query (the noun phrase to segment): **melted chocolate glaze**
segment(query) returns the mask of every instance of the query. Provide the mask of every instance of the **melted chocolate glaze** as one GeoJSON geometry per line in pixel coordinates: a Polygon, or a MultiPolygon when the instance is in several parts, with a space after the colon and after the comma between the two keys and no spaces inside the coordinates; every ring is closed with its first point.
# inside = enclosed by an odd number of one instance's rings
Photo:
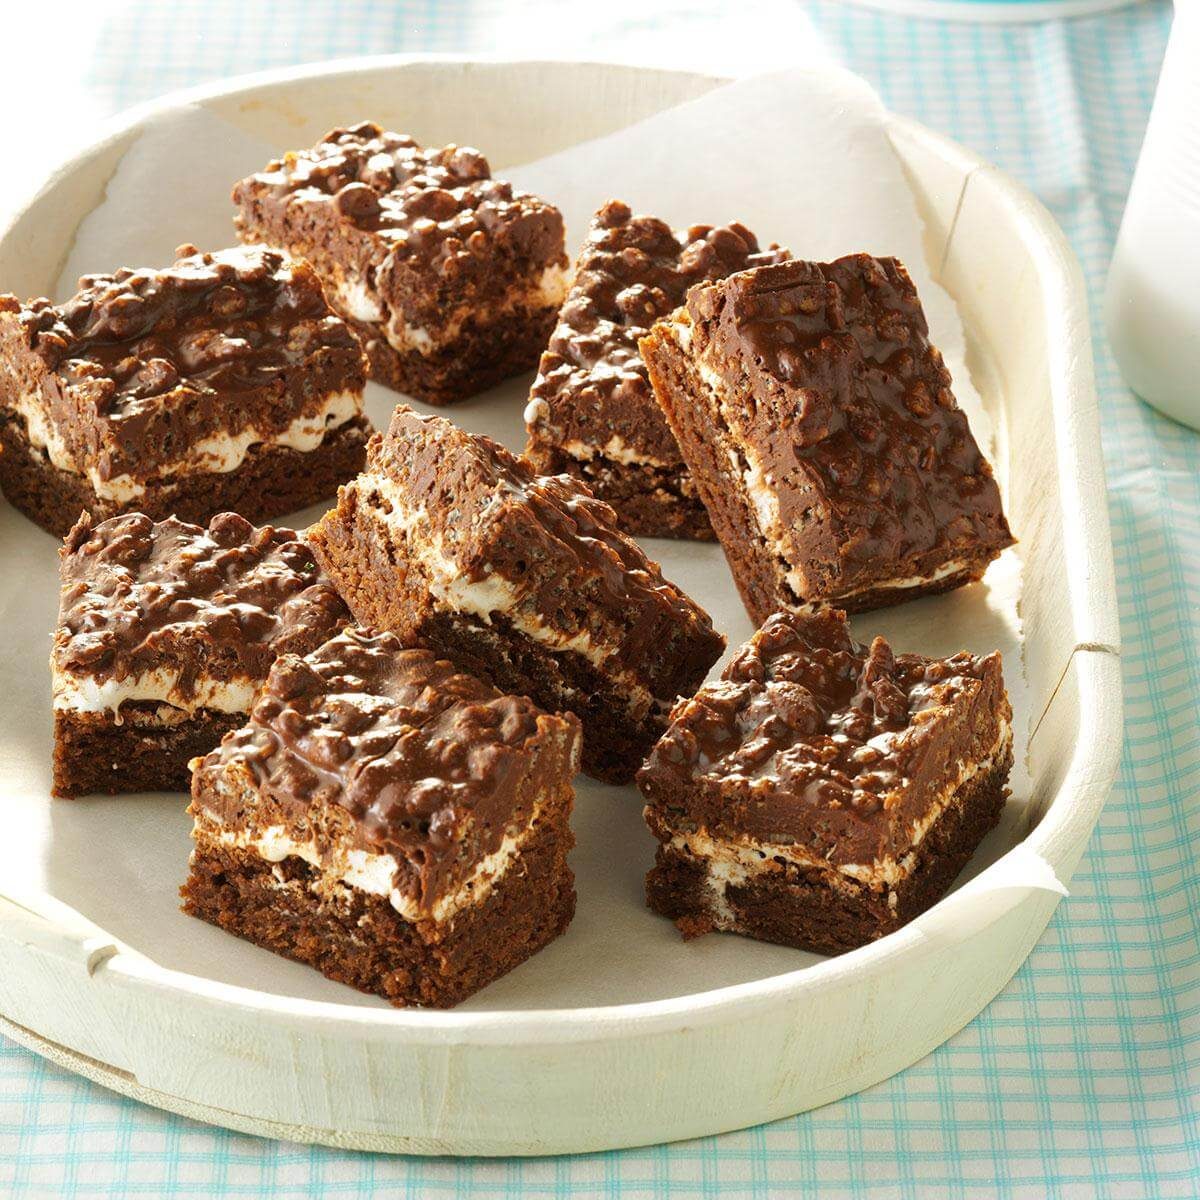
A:
{"type": "Polygon", "coordinates": [[[158,668],[179,672],[178,696],[184,700],[193,695],[199,678],[262,680],[276,657],[284,652],[309,653],[346,624],[350,615],[298,533],[287,528],[256,527],[234,513],[214,516],[207,529],[172,518],[156,523],[141,513],[116,517],[95,524],[86,513],[69,533],[61,553],[62,594],[53,656],[57,670],[76,677],[119,680],[158,668]]]}

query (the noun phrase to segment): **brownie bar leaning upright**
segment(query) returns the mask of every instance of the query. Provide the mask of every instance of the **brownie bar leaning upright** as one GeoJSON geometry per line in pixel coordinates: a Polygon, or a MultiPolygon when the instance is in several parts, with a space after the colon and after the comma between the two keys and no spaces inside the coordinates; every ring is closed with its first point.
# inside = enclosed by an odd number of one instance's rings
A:
{"type": "Polygon", "coordinates": [[[324,279],[331,301],[363,337],[373,379],[430,403],[443,404],[472,395],[535,365],[547,341],[567,285],[562,214],[551,204],[492,177],[487,160],[476,150],[455,145],[424,149],[410,137],[364,123],[331,131],[310,150],[290,153],[234,186],[235,220],[243,240],[279,245],[310,260],[324,279]]]}
{"type": "Polygon", "coordinates": [[[1011,710],[1003,684],[1000,656],[961,653],[944,660],[893,652],[880,637],[868,648],[851,641],[842,612],[824,609],[820,614],[780,613],[769,619],[715,681],[675,709],[670,726],[639,775],[649,827],[661,844],[646,886],[650,908],[675,920],[686,937],[720,929],[821,953],[839,953],[887,934],[923,911],[943,895],[1002,811],[1012,756],[1011,710]]]}
{"type": "Polygon", "coordinates": [[[207,255],[183,245],[178,262],[162,270],[142,269],[82,277],[78,294],[60,307],[40,298],[23,305],[13,296],[0,296],[0,485],[11,503],[44,528],[62,538],[85,509],[98,519],[126,512],[204,522],[220,511],[233,510],[254,521],[269,520],[325,498],[361,467],[370,426],[361,410],[366,365],[354,334],[329,310],[320,284],[309,265],[261,247],[240,247],[207,255]]]}
{"type": "Polygon", "coordinates": [[[525,697],[506,696],[423,650],[404,650],[394,636],[350,628],[304,659],[288,654],[275,665],[247,724],[196,765],[192,807],[195,846],[183,895],[185,910],[266,948],[314,966],[329,977],[397,1003],[452,1006],[529,957],[568,927],[576,898],[567,854],[574,842],[569,825],[579,748],[578,720],[542,713],[525,697]]]}
{"type": "Polygon", "coordinates": [[[699,489],[749,613],[760,623],[774,611],[825,602],[855,612],[951,589],[981,578],[989,562],[1012,542],[994,476],[954,398],[941,354],[930,344],[924,312],[909,276],[898,261],[855,254],[828,264],[795,261],[751,270],[691,290],[685,306],[657,325],[640,346],[658,397],[699,489]]]}
{"type": "Polygon", "coordinates": [[[575,712],[584,722],[583,769],[612,783],[629,781],[665,725],[666,713],[679,695],[694,692],[725,645],[702,610],[669,581],[617,526],[615,513],[568,476],[542,477],[491,439],[470,435],[444,419],[421,416],[400,404],[386,433],[371,440],[366,471],[340,490],[338,505],[308,532],[315,552],[359,622],[393,630],[409,642],[430,647],[507,692],[530,695],[543,709],[575,712]]]}
{"type": "Polygon", "coordinates": [[[349,622],[349,614],[299,535],[290,529],[256,528],[234,513],[215,516],[206,529],[170,518],[157,524],[141,513],[95,522],[86,513],[70,532],[61,553],[61,607],[51,660],[54,719],[54,793],[59,796],[151,790],[189,790],[189,759],[212,749],[225,733],[242,725],[275,657],[284,652],[309,653],[349,622]]]}
{"type": "Polygon", "coordinates": [[[637,343],[655,321],[682,303],[690,286],[755,266],[781,261],[790,256],[774,246],[761,251],[753,233],[738,223],[720,227],[697,225],[677,231],[655,217],[633,214],[627,205],[612,200],[597,213],[576,264],[575,276],[539,370],[525,414],[529,437],[525,456],[540,473],[570,473],[585,481],[596,496],[613,506],[628,534],[711,540],[712,529],[673,436],[655,400],[637,343]]]}

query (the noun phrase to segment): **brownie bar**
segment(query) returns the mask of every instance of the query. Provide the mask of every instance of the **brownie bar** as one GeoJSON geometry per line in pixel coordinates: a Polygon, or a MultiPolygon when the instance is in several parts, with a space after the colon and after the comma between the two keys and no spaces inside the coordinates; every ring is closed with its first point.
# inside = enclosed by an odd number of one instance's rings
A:
{"type": "Polygon", "coordinates": [[[361,407],[366,363],[351,329],[331,313],[311,267],[262,248],[238,248],[207,255],[183,245],[178,262],[163,270],[128,270],[81,278],[79,294],[60,307],[40,298],[23,305],[13,296],[0,296],[0,487],[14,505],[49,532],[64,536],[85,509],[98,519],[135,511],[202,521],[230,508],[253,520],[265,520],[321,500],[361,466],[370,429],[361,407]]]}
{"type": "Polygon", "coordinates": [[[331,131],[310,150],[290,153],[234,186],[235,222],[243,240],[282,246],[309,259],[324,279],[331,301],[362,336],[372,379],[433,404],[448,403],[476,393],[534,366],[549,336],[567,284],[562,215],[549,203],[492,177],[486,158],[467,147],[423,148],[408,136],[386,131],[370,122],[331,131]]]}
{"type": "Polygon", "coordinates": [[[366,471],[340,491],[338,505],[308,532],[315,552],[359,622],[393,630],[411,644],[428,646],[507,692],[529,695],[546,710],[575,712],[584,722],[583,769],[603,780],[627,783],[664,727],[667,712],[678,696],[695,691],[725,644],[705,613],[673,585],[618,528],[614,511],[569,477],[542,477],[490,439],[472,436],[440,418],[424,417],[398,405],[387,433],[371,440],[366,471]]]}
{"type": "Polygon", "coordinates": [[[866,647],[851,641],[843,612],[825,608],[817,614],[780,613],[771,617],[715,681],[675,707],[669,728],[639,774],[647,823],[660,844],[646,885],[649,907],[674,920],[687,937],[718,929],[831,955],[869,942],[898,928],[940,899],[1003,810],[1012,760],[1011,708],[1004,688],[1000,656],[960,653],[944,660],[893,652],[881,637],[866,647]]]}
{"type": "Polygon", "coordinates": [[[686,306],[656,326],[640,345],[659,401],[678,439],[748,610],[758,623],[777,610],[827,603],[855,612],[978,581],[993,558],[1012,542],[995,479],[955,401],[941,354],[929,343],[926,321],[913,284],[899,262],[856,254],[829,264],[792,262],[750,270],[690,291],[686,306]]]}
{"type": "Polygon", "coordinates": [[[279,653],[312,651],[350,621],[347,609],[321,573],[309,548],[292,529],[256,528],[234,513],[215,516],[206,529],[171,518],[158,523],[139,513],[96,522],[85,513],[72,530],[61,551],[62,600],[51,662],[55,722],[54,793],[59,796],[151,790],[189,790],[189,760],[218,744],[224,734],[242,725],[267,672],[279,653]]]}
{"type": "Polygon", "coordinates": [[[328,977],[403,1005],[453,1006],[526,959],[566,929],[574,912],[575,894],[567,854],[573,843],[569,822],[580,739],[577,719],[543,714],[525,697],[506,696],[425,650],[403,649],[396,637],[351,627],[305,658],[287,654],[274,666],[248,723],[195,766],[192,805],[195,846],[183,895],[184,909],[250,941],[317,968],[328,977]]]}
{"type": "Polygon", "coordinates": [[[761,251],[754,234],[739,223],[718,227],[699,225],[677,231],[656,217],[633,215],[628,205],[612,200],[597,212],[576,264],[575,275],[525,410],[529,441],[524,455],[540,473],[569,473],[583,480],[597,497],[612,505],[629,534],[711,540],[712,528],[674,438],[656,402],[637,345],[653,323],[682,303],[690,286],[790,257],[775,245],[761,251]]]}

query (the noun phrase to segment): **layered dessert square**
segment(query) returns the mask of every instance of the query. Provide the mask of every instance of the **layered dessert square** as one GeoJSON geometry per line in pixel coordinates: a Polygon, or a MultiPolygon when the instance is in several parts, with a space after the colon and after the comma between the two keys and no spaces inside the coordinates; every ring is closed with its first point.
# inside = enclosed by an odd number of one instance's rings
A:
{"type": "Polygon", "coordinates": [[[307,535],[321,562],[360,623],[393,630],[409,643],[429,647],[508,693],[529,695],[545,710],[575,712],[584,723],[583,769],[603,780],[627,783],[664,727],[667,712],[678,696],[693,692],[724,648],[706,613],[669,581],[618,526],[613,510],[568,476],[541,476],[494,441],[466,433],[445,419],[423,416],[398,405],[387,433],[371,440],[365,472],[340,490],[338,503],[307,535]]]}
{"type": "Polygon", "coordinates": [[[750,615],[759,624],[776,610],[829,603],[854,612],[960,586],[981,577],[990,561],[1013,542],[990,465],[980,451],[951,389],[951,378],[937,349],[929,342],[927,323],[913,283],[900,262],[857,254],[830,263],[792,262],[758,268],[692,289],[685,304],[639,343],[657,396],[688,464],[750,615]]]}
{"type": "Polygon", "coordinates": [[[639,775],[647,823],[660,844],[647,883],[648,904],[691,937],[717,929],[825,954],[838,953],[880,938],[918,915],[943,895],[1002,812],[1012,757],[1011,710],[1003,683],[1000,656],[960,653],[945,659],[894,653],[881,637],[868,648],[852,641],[842,612],[826,608],[818,613],[776,613],[735,656],[719,679],[676,707],[669,727],[639,775]]]}
{"type": "Polygon", "coordinates": [[[625,530],[634,535],[712,540],[712,528],[675,440],[655,399],[637,345],[653,324],[682,303],[690,286],[752,267],[785,260],[788,253],[773,246],[761,251],[754,234],[738,223],[718,227],[698,225],[679,231],[653,216],[633,215],[628,205],[612,200],[597,213],[576,264],[574,279],[541,363],[525,414],[529,438],[525,456],[541,474],[569,473],[585,481],[594,494],[614,507],[625,530]]]}
{"type": "Polygon", "coordinates": [[[569,822],[579,750],[579,726],[575,717],[546,715],[525,697],[506,696],[425,650],[404,649],[394,636],[351,627],[305,658],[287,654],[275,664],[248,723],[195,765],[192,805],[195,845],[183,894],[185,911],[396,1005],[452,1006],[531,956],[567,928],[574,911],[575,891],[567,855],[573,843],[569,822]]]}
{"type": "Polygon", "coordinates": [[[53,787],[57,796],[140,791],[188,791],[190,784],[189,760],[212,749],[225,733],[242,726],[275,658],[284,652],[309,653],[349,622],[348,612],[298,533],[288,529],[254,526],[234,513],[216,515],[206,528],[169,518],[157,523],[140,513],[96,521],[85,514],[68,535],[61,553],[61,602],[51,661],[54,720],[53,787]]]}
{"type": "Polygon", "coordinates": [[[430,403],[443,404],[469,396],[536,365],[567,287],[562,214],[553,205],[492,176],[485,156],[462,146],[422,147],[411,137],[364,123],[331,131],[311,149],[287,154],[233,187],[240,237],[279,246],[310,260],[324,279],[331,301],[361,335],[374,380],[430,403]]]}
{"type": "Polygon", "coordinates": [[[142,269],[82,277],[78,294],[62,305],[0,295],[0,486],[12,504],[44,528],[62,538],[85,509],[98,519],[133,511],[203,523],[218,512],[234,510],[253,521],[266,521],[326,498],[361,467],[370,427],[360,407],[366,372],[361,347],[347,325],[332,313],[310,266],[259,246],[204,254],[183,245],[178,261],[163,270],[142,269]]]}

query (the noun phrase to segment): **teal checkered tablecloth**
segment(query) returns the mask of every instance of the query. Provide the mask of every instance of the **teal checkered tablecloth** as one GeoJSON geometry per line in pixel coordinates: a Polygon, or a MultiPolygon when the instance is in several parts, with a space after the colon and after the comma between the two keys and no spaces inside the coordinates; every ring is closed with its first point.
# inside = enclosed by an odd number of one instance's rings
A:
{"type": "MultiPolygon", "coordinates": [[[[1200,804],[1200,724],[1196,716],[1200,651],[1200,438],[1142,406],[1122,384],[1096,320],[1097,363],[1125,651],[1126,747],[1119,780],[1071,890],[1041,943],[1001,997],[952,1041],[894,1080],[819,1111],[749,1131],[667,1147],[542,1161],[464,1161],[385,1158],[268,1142],[194,1124],[112,1095],[0,1040],[0,1196],[542,1196],[867,1195],[877,1197],[1194,1197],[1200,1195],[1200,804]]],[[[484,52],[509,56],[603,57],[740,72],[824,53],[867,77],[888,105],[960,140],[1026,182],[1061,221],[1084,265],[1095,308],[1151,100],[1171,14],[1161,1],[1070,22],[979,25],[917,19],[824,1],[724,4],[722,0],[554,5],[545,0],[309,3],[178,0],[101,6],[86,91],[97,112],[107,112],[182,85],[286,63],[385,51],[484,52]]]]}

